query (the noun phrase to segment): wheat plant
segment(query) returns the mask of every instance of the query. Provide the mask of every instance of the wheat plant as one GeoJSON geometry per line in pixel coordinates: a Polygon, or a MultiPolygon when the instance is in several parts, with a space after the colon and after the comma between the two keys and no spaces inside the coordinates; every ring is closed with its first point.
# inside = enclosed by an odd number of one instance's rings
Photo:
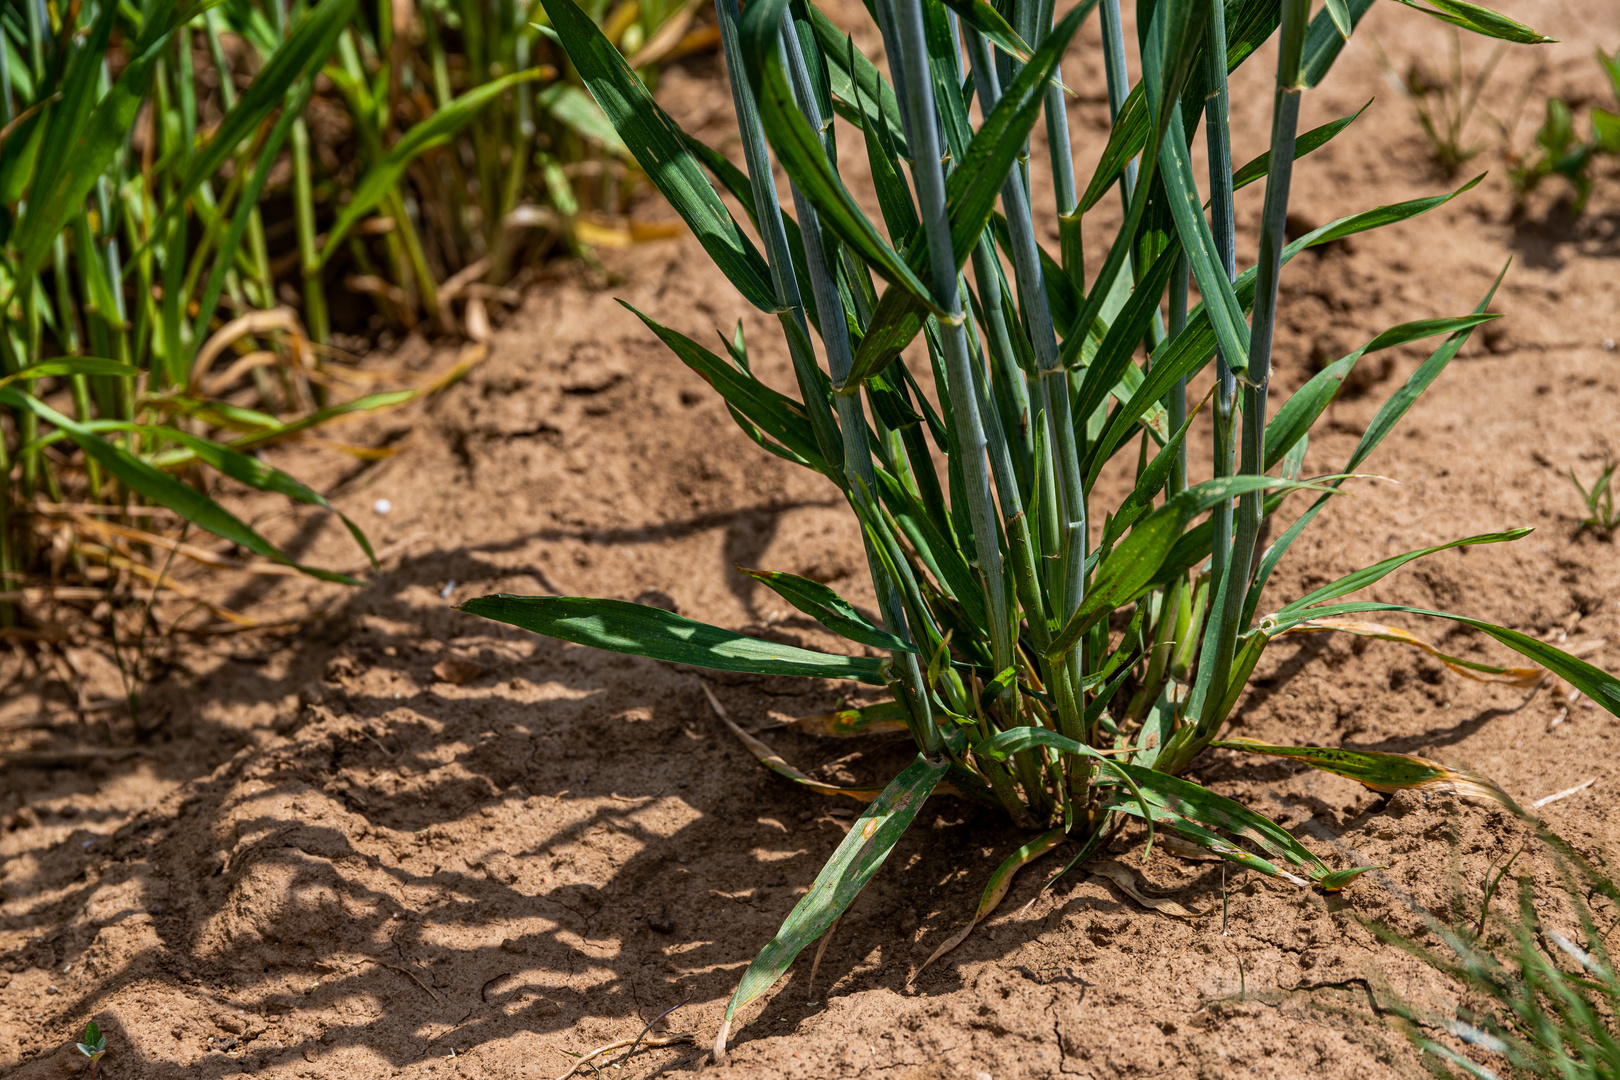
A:
{"type": "MultiPolygon", "coordinates": [[[[779,319],[794,369],[794,393],[767,386],[752,374],[745,342],[727,339],[720,354],[638,312],[649,329],[718,392],[743,430],[766,451],[821,474],[842,493],[860,526],[877,602],[875,619],[823,585],[782,572],[750,571],[755,578],[866,654],[833,655],[769,641],[630,602],[572,597],[483,596],[462,610],[573,642],[712,669],[847,680],[889,690],[892,701],[806,724],[839,735],[903,724],[918,756],[883,789],[843,790],[869,806],[741,980],[715,1045],[720,1057],[736,1012],[768,989],[863,889],[931,794],[948,794],[998,807],[1039,837],[1014,852],[985,889],[992,908],[1018,865],[1068,838],[1084,860],[1131,818],[1179,836],[1259,873],[1337,890],[1366,868],[1330,866],[1277,824],[1178,775],[1220,734],[1265,646],[1283,633],[1340,630],[1424,643],[1368,617],[1409,607],[1342,600],[1432,550],[1517,539],[1525,530],[1495,532],[1384,560],[1263,615],[1258,604],[1279,559],[1485,321],[1494,286],[1472,313],[1397,325],[1322,371],[1269,415],[1279,271],[1309,247],[1420,215],[1471,188],[1363,211],[1284,242],[1293,161],[1340,133],[1355,117],[1298,133],[1300,96],[1323,78],[1371,0],[1333,0],[1312,19],[1307,0],[1139,0],[1133,87],[1117,0],[1085,0],[1063,13],[1038,0],[873,0],[890,79],[810,0],[716,0],[745,167],[682,132],[574,0],[543,0],[552,29],[626,145],[746,301],[779,319]],[[1341,472],[1302,477],[1307,431],[1365,353],[1434,336],[1443,342],[1380,410],[1341,472]],[[1096,171],[1083,186],[1073,172],[1060,63],[1093,8],[1101,20],[1113,126],[1096,171]],[[1279,39],[1271,149],[1258,160],[1232,167],[1226,77],[1275,33],[1279,39]],[[1186,383],[1213,364],[1214,474],[1190,477],[1184,446],[1194,421],[1186,383]],[[1237,272],[1233,191],[1265,179],[1258,265],[1237,272]],[[1088,276],[1081,257],[1083,215],[1117,191],[1125,210],[1099,270],[1088,276]],[[1044,115],[1055,206],[1031,204],[1029,132],[1044,115]],[[853,154],[870,168],[882,222],[871,221],[842,180],[840,160],[853,154]],[[1103,505],[1097,478],[1119,458],[1137,461],[1134,491],[1103,505]],[[1263,549],[1262,525],[1290,495],[1310,503],[1263,549]],[[1189,148],[1201,126],[1212,168],[1201,190],[1189,148]],[[792,214],[785,214],[772,178],[773,157],[789,179],[792,214]],[[727,209],[722,190],[743,206],[764,253],[727,209]],[[1059,237],[1055,254],[1037,241],[1048,228],[1059,237]]],[[[1294,757],[1384,787],[1456,781],[1439,766],[1385,754],[1230,744],[1294,757]]],[[[1523,633],[1460,616],[1420,611],[1482,630],[1620,712],[1620,681],[1523,633]]],[[[1543,39],[1528,28],[1459,0],[1436,0],[1428,13],[1468,29],[1526,43],[1543,39]]],[[[1524,684],[1544,673],[1443,658],[1464,675],[1524,684]]],[[[815,785],[738,729],[771,768],[815,785]]]]}
{"type": "MultiPolygon", "coordinates": [[[[66,580],[94,601],[117,579],[178,590],[165,566],[177,551],[217,566],[242,564],[186,541],[190,526],[208,530],[277,571],[294,561],[209,494],[220,477],[323,507],[325,498],[259,457],[271,443],[306,438],[341,416],[404,405],[425,387],[374,390],[331,343],[384,329],[486,332],[486,299],[505,295],[513,269],[617,202],[579,166],[622,172],[626,149],[536,21],[540,9],[498,0],[363,5],[357,0],[141,0],[12,1],[0,4],[0,636],[50,635],[47,608],[66,580]]],[[[705,42],[711,31],[693,27],[693,8],[629,2],[595,12],[614,41],[634,46],[642,71],[705,42]]],[[[299,566],[319,577],[352,582],[348,575],[299,566]]],[[[346,522],[368,559],[372,553],[360,531],[346,522]]]]}

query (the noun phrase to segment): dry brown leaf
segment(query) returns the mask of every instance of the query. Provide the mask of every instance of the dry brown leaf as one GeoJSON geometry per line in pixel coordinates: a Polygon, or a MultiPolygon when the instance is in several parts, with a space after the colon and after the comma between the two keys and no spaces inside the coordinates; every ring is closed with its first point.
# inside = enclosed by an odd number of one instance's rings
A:
{"type": "Polygon", "coordinates": [[[261,335],[274,331],[284,332],[292,338],[297,353],[305,348],[307,339],[302,325],[296,313],[289,307],[278,307],[273,309],[249,312],[227,323],[206,340],[192,365],[188,388],[188,393],[197,394],[205,376],[216,358],[240,338],[251,335],[261,335]]]}
{"type": "Polygon", "coordinates": [[[1446,654],[1416,635],[1402,628],[1384,624],[1344,618],[1320,618],[1300,623],[1290,628],[1281,635],[1318,632],[1340,632],[1410,645],[1431,655],[1456,674],[1477,681],[1508,685],[1524,689],[1535,688],[1549,673],[1541,667],[1505,667],[1490,671],[1482,671],[1469,666],[1446,654]]]}
{"type": "Polygon", "coordinates": [[[1164,914],[1186,919],[1195,919],[1202,916],[1205,912],[1195,912],[1172,900],[1151,897],[1143,893],[1134,874],[1124,866],[1110,860],[1105,860],[1085,867],[1088,871],[1109,880],[1134,901],[1146,908],[1164,914]]]}

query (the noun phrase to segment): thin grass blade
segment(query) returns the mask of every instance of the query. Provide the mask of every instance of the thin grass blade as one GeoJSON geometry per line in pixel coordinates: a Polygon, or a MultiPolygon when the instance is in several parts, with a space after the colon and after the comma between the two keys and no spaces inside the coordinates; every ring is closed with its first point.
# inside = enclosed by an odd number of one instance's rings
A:
{"type": "Polygon", "coordinates": [[[1414,0],[1398,0],[1403,4],[1457,27],[1485,36],[1522,44],[1552,43],[1557,41],[1492,10],[1460,0],[1424,0],[1429,6],[1414,0]]]}
{"type": "Polygon", "coordinates": [[[1516,630],[1458,614],[1396,604],[1365,602],[1295,610],[1288,615],[1268,617],[1259,624],[1259,629],[1272,637],[1298,624],[1315,619],[1329,619],[1349,615],[1383,611],[1403,612],[1448,620],[1480,631],[1534,661],[1565,680],[1614,715],[1620,716],[1620,680],[1596,667],[1549,644],[1516,630]]]}
{"type": "Polygon", "coordinates": [[[1418,755],[1328,747],[1271,745],[1247,738],[1231,738],[1211,743],[1216,747],[1298,761],[1318,770],[1352,779],[1375,791],[1392,793],[1403,790],[1421,789],[1491,799],[1523,815],[1512,799],[1493,781],[1469,770],[1457,769],[1418,755]]]}
{"type": "Polygon", "coordinates": [[[353,586],[359,583],[349,576],[302,565],[291,559],[254,530],[213,500],[124,449],[105,440],[85,426],[63,415],[33,396],[21,393],[14,388],[0,389],[0,402],[29,412],[61,431],[90,458],[136,493],[172,510],[183,518],[269,560],[293,567],[312,577],[353,586]]]}
{"type": "Polygon", "coordinates": [[[330,229],[318,259],[320,266],[327,262],[356,223],[380,204],[396,187],[410,163],[422,154],[445,143],[512,87],[540,78],[543,73],[539,68],[504,76],[468,91],[411,128],[362,176],[349,203],[345,206],[330,229]]]}

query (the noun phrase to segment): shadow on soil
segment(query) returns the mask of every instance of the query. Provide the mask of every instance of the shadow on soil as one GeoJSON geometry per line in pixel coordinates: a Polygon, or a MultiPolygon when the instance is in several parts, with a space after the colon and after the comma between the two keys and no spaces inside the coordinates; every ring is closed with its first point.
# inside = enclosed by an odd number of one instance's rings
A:
{"type": "MultiPolygon", "coordinates": [[[[40,1000],[64,1035],[91,1015],[111,1034],[131,1025],[132,1002],[154,1003],[176,1017],[174,1053],[147,1062],[161,1072],[196,1056],[187,1043],[217,1031],[187,1074],[213,1077],[364,1046],[398,1066],[526,1032],[566,1032],[586,1021],[653,1017],[678,1004],[722,1001],[846,832],[857,804],[836,805],[763,770],[712,715],[697,680],[703,677],[744,725],[837,707],[841,686],[690,670],[568,646],[421,601],[454,579],[460,593],[553,590],[543,573],[510,565],[540,535],[498,546],[432,552],[408,559],[293,638],[234,638],[229,661],[209,676],[188,679],[182,669],[153,690],[141,757],[103,763],[85,783],[111,785],[146,771],[186,782],[165,803],[104,836],[85,826],[14,856],[5,885],[9,928],[29,934],[28,946],[4,958],[11,971],[91,965],[90,989],[40,1000]],[[208,719],[267,702],[286,702],[269,725],[243,730],[208,719]],[[434,677],[434,665],[452,654],[477,674],[456,686],[434,677]]],[[[984,879],[1022,837],[996,813],[965,803],[936,798],[835,932],[808,1002],[803,962],[767,1020],[774,1034],[818,1011],[828,988],[905,990],[909,972],[971,910],[984,879]]],[[[904,740],[852,744],[766,734],[785,757],[829,782],[882,782],[912,755],[904,740]]],[[[667,528],[727,528],[726,559],[748,563],[764,549],[781,508],[756,508],[667,528]]],[[[924,975],[918,993],[945,993],[961,986],[953,961],[1017,948],[1017,932],[978,935],[924,975]]],[[[7,785],[38,794],[57,782],[45,770],[14,770],[7,785]]],[[[751,632],[826,648],[791,621],[751,632]]],[[[571,537],[608,545],[657,539],[649,530],[571,537]]],[[[138,1071],[133,1042],[120,1037],[121,1070],[138,1071]]],[[[1117,911],[1119,904],[1092,898],[1070,902],[1117,911]]]]}

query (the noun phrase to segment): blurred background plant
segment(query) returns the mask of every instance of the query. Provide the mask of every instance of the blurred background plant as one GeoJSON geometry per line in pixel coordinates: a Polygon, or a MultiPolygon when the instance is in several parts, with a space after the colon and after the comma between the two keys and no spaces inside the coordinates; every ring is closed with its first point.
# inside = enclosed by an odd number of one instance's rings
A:
{"type": "MultiPolygon", "coordinates": [[[[617,136],[547,36],[543,9],[513,0],[229,0],[195,3],[185,0],[8,0],[0,5],[0,308],[5,344],[0,360],[0,637],[39,640],[57,633],[39,607],[134,598],[135,583],[155,595],[183,590],[167,566],[179,554],[217,568],[301,572],[349,582],[347,575],[300,566],[208,495],[222,478],[324,507],[323,497],[259,459],[268,443],[302,438],[341,415],[396,407],[463,374],[480,352],[431,377],[357,368],[355,354],[411,331],[483,341],[494,305],[516,303],[522,276],[551,251],[625,242],[668,230],[630,223],[625,211],[638,177],[617,136]],[[192,524],[225,538],[225,547],[200,548],[185,537],[192,524]]],[[[650,83],[660,64],[716,44],[717,29],[695,25],[696,6],[662,0],[601,0],[591,13],[650,83]]]]}
{"type": "Polygon", "coordinates": [[[1465,75],[1460,33],[1453,28],[1445,73],[1434,72],[1418,58],[1409,63],[1401,76],[1379,42],[1373,42],[1388,81],[1408,100],[1423,130],[1433,158],[1447,176],[1452,176],[1487,147],[1467,137],[1471,124],[1476,118],[1505,142],[1525,104],[1535,80],[1528,80],[1509,115],[1515,119],[1498,118],[1481,101],[1505,52],[1505,45],[1497,42],[1486,61],[1471,78],[1465,75]]]}
{"type": "Polygon", "coordinates": [[[1572,468],[1569,473],[1569,478],[1579,494],[1585,507],[1587,516],[1581,521],[1581,526],[1611,536],[1620,522],[1620,513],[1616,512],[1612,483],[1615,472],[1620,465],[1605,452],[1603,466],[1590,488],[1583,484],[1572,468]]]}
{"type": "MultiPolygon", "coordinates": [[[[1555,174],[1564,177],[1574,188],[1575,196],[1570,208],[1578,215],[1585,209],[1593,188],[1592,169],[1598,157],[1620,155],[1620,114],[1594,105],[1590,114],[1590,138],[1583,139],[1577,134],[1574,112],[1570,104],[1558,97],[1550,97],[1546,107],[1546,120],[1536,134],[1536,148],[1531,155],[1510,155],[1509,176],[1520,201],[1534,191],[1543,179],[1555,174]]],[[[1595,56],[1614,90],[1616,105],[1620,108],[1620,50],[1608,55],[1599,48],[1595,56]]]]}
{"type": "Polygon", "coordinates": [[[1458,1000],[1421,1004],[1379,987],[1374,999],[1383,1018],[1419,1048],[1430,1075],[1488,1080],[1505,1076],[1583,1080],[1620,1075],[1620,1049],[1613,1012],[1620,999],[1620,980],[1605,942],[1620,911],[1620,889],[1611,876],[1528,813],[1508,805],[1533,831],[1509,858],[1489,868],[1476,893],[1456,880],[1451,906],[1454,917],[1442,920],[1409,900],[1425,931],[1412,935],[1378,923],[1367,924],[1373,933],[1446,977],[1458,1000]],[[1537,883],[1536,863],[1549,869],[1553,880],[1537,883]]]}

